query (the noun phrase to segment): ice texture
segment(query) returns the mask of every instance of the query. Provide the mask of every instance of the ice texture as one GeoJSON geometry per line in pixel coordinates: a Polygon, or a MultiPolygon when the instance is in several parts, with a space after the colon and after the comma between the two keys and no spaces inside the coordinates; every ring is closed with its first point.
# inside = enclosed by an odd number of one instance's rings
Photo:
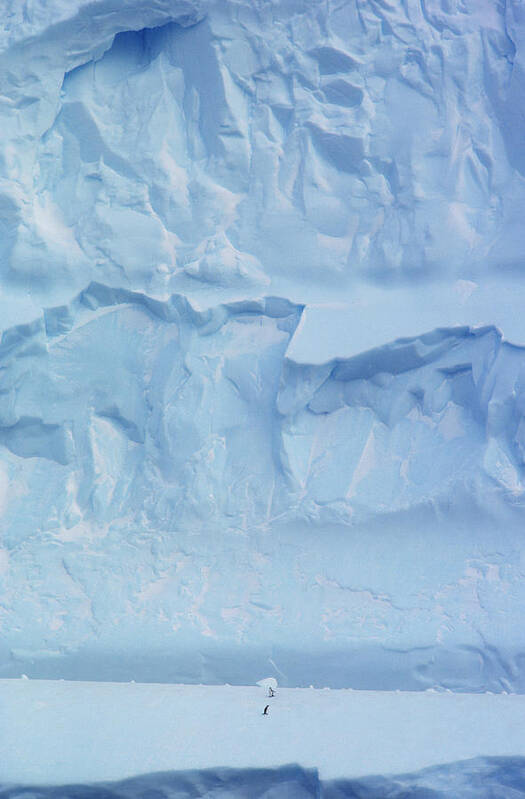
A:
{"type": "Polygon", "coordinates": [[[1,262],[0,506],[2,537],[0,553],[0,675],[247,683],[272,673],[283,684],[415,689],[436,686],[465,691],[525,691],[524,569],[525,427],[525,230],[525,12],[521,3],[486,0],[326,0],[40,0],[16,4],[0,0],[0,244],[1,262]]]}

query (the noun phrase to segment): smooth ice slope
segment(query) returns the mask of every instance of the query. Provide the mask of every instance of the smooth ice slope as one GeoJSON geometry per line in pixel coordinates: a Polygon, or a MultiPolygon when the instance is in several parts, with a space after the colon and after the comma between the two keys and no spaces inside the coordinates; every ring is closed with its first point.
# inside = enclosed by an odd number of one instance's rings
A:
{"type": "Polygon", "coordinates": [[[523,122],[525,18],[521,3],[463,0],[313,2],[308,0],[112,0],[11,4],[3,0],[0,42],[0,299],[2,334],[0,349],[1,674],[83,678],[248,682],[271,670],[290,685],[525,690],[523,499],[525,486],[525,288],[523,284],[525,189],[523,122]]]}

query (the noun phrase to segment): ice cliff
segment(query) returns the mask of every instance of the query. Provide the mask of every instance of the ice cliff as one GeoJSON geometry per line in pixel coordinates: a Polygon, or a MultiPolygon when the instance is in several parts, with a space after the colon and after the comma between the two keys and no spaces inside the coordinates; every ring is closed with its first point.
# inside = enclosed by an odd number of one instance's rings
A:
{"type": "Polygon", "coordinates": [[[0,500],[3,547],[0,551],[0,675],[246,682],[273,673],[288,684],[418,688],[437,685],[462,690],[525,690],[524,576],[525,422],[525,232],[525,10],[520,0],[28,0],[16,4],[0,0],[0,239],[1,267],[0,500]]]}

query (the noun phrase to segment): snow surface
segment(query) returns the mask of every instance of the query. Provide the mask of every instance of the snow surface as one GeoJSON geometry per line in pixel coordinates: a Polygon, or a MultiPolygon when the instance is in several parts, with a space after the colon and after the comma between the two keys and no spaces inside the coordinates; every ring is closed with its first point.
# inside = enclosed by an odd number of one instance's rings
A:
{"type": "Polygon", "coordinates": [[[525,690],[524,569],[525,424],[524,235],[525,191],[525,12],[522,3],[487,0],[347,0],[37,0],[21,3],[0,0],[0,264],[0,516],[0,675],[222,683],[255,682],[262,670],[291,685],[413,689],[440,686],[462,691],[525,690]]]}
{"type": "MultiPolygon", "coordinates": [[[[279,688],[271,700],[261,686],[207,686],[88,683],[58,681],[0,680],[0,781],[4,783],[59,784],[118,780],[146,773],[183,770],[201,773],[208,768],[269,769],[292,763],[300,764],[296,778],[305,770],[315,769],[323,782],[418,771],[429,767],[488,756],[525,759],[524,696],[424,692],[381,692],[279,688]],[[271,704],[268,716],[261,715],[265,704],[271,704]]],[[[488,767],[485,761],[480,760],[470,777],[488,767]]],[[[252,783],[260,787],[263,782],[260,774],[252,783]]]]}

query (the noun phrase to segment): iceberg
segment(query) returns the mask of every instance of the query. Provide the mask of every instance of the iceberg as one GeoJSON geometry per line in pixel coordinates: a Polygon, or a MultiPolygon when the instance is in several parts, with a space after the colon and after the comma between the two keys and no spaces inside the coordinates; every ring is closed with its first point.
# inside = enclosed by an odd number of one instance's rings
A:
{"type": "Polygon", "coordinates": [[[247,684],[269,673],[283,685],[394,690],[524,691],[525,330],[523,281],[525,189],[523,118],[525,17],[520,3],[479,0],[409,3],[290,0],[41,0],[15,5],[3,0],[0,45],[0,249],[1,255],[0,548],[0,677],[247,684]]]}

